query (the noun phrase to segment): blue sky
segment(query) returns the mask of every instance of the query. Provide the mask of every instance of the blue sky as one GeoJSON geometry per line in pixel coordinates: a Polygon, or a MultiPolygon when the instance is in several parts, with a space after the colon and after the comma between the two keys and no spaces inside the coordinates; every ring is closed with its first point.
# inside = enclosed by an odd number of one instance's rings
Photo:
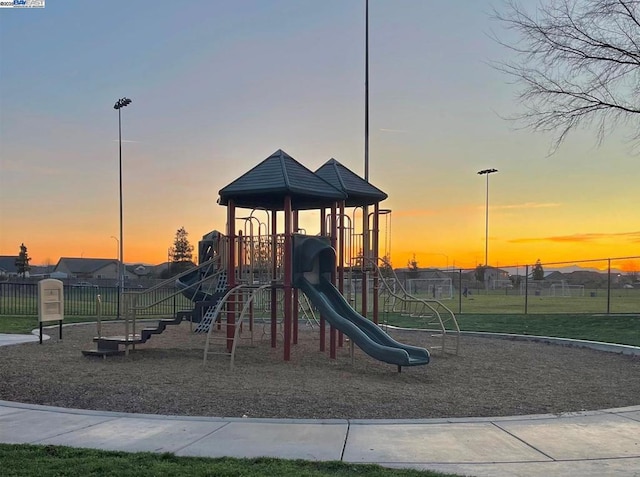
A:
{"type": "MultiPolygon", "coordinates": [[[[364,0],[263,0],[167,2],[48,1],[44,9],[0,10],[0,254],[15,254],[23,241],[36,262],[55,261],[61,256],[110,257],[115,249],[112,235],[118,235],[118,125],[114,102],[123,95],[134,100],[122,113],[126,261],[162,262],[178,228],[184,225],[194,242],[211,228],[224,229],[224,209],[216,204],[217,191],[280,148],[313,170],[332,157],[362,176],[364,148],[364,0]]],[[[488,63],[508,59],[510,52],[491,39],[490,32],[506,35],[490,17],[492,3],[483,1],[370,0],[370,181],[391,196],[383,206],[393,209],[393,252],[400,263],[413,252],[423,264],[446,258],[472,267],[484,254],[484,181],[475,172],[491,166],[501,171],[491,177],[491,249],[496,261],[535,261],[543,252],[551,260],[629,255],[640,248],[640,222],[636,208],[640,169],[622,130],[597,148],[593,131],[577,131],[555,155],[547,157],[552,137],[518,130],[501,118],[518,110],[515,86],[488,63]]]]}

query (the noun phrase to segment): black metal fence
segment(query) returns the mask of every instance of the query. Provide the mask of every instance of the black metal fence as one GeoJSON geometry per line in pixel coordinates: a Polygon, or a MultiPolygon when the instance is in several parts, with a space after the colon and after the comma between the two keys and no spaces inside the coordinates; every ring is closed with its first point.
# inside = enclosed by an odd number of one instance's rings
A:
{"type": "MultiPolygon", "coordinates": [[[[103,317],[118,317],[118,287],[96,286],[79,287],[65,284],[64,289],[64,314],[68,316],[96,316],[98,295],[101,300],[101,313],[103,317]]],[[[38,283],[0,282],[0,315],[29,316],[34,316],[38,314],[38,283]]],[[[158,289],[145,293],[145,304],[155,304],[137,312],[137,316],[173,316],[178,311],[192,308],[194,304],[181,295],[176,295],[176,287],[167,287],[158,289]]],[[[139,288],[129,288],[124,291],[133,292],[145,291],[139,288]]]]}

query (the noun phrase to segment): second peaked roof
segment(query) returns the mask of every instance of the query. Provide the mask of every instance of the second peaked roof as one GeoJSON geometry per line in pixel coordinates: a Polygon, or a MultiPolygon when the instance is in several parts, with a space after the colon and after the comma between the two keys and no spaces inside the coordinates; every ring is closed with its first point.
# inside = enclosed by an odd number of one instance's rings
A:
{"type": "Polygon", "coordinates": [[[328,207],[333,203],[347,198],[346,193],[338,189],[331,184],[302,165],[282,150],[278,150],[252,169],[219,191],[219,205],[228,205],[229,200],[233,200],[236,206],[248,208],[263,208],[273,210],[282,210],[284,206],[284,198],[290,195],[292,202],[292,209],[297,210],[314,209],[328,207]]]}
{"type": "Polygon", "coordinates": [[[317,170],[315,174],[321,177],[334,186],[347,194],[345,205],[349,207],[354,207],[374,204],[385,200],[388,196],[387,194],[371,184],[334,159],[332,158],[317,170]]]}

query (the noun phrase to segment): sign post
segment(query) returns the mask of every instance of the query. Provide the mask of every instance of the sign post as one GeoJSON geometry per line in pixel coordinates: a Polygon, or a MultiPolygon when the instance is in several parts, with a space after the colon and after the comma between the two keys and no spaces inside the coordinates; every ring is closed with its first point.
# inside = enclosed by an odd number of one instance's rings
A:
{"type": "Polygon", "coordinates": [[[38,309],[40,344],[42,344],[43,328],[43,322],[59,321],[59,339],[62,339],[62,324],[64,316],[64,307],[63,282],[56,279],[45,279],[38,282],[38,309]]]}

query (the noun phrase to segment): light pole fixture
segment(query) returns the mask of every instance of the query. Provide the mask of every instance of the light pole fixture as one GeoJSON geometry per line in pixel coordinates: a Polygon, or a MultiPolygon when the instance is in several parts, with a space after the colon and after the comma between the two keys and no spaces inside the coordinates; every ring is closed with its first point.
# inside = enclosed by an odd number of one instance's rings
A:
{"type": "Polygon", "coordinates": [[[488,266],[488,219],[489,197],[489,175],[499,171],[496,169],[492,168],[490,169],[486,169],[482,170],[477,173],[479,175],[486,175],[486,202],[485,225],[485,264],[484,262],[485,267],[488,266]]]}
{"type": "Polygon", "coordinates": [[[121,109],[129,105],[132,101],[124,96],[115,103],[114,107],[118,112],[119,145],[119,262],[118,307],[118,320],[120,317],[120,302],[121,296],[124,286],[124,267],[123,244],[123,201],[122,178],[122,152],[121,117],[121,109]]]}

